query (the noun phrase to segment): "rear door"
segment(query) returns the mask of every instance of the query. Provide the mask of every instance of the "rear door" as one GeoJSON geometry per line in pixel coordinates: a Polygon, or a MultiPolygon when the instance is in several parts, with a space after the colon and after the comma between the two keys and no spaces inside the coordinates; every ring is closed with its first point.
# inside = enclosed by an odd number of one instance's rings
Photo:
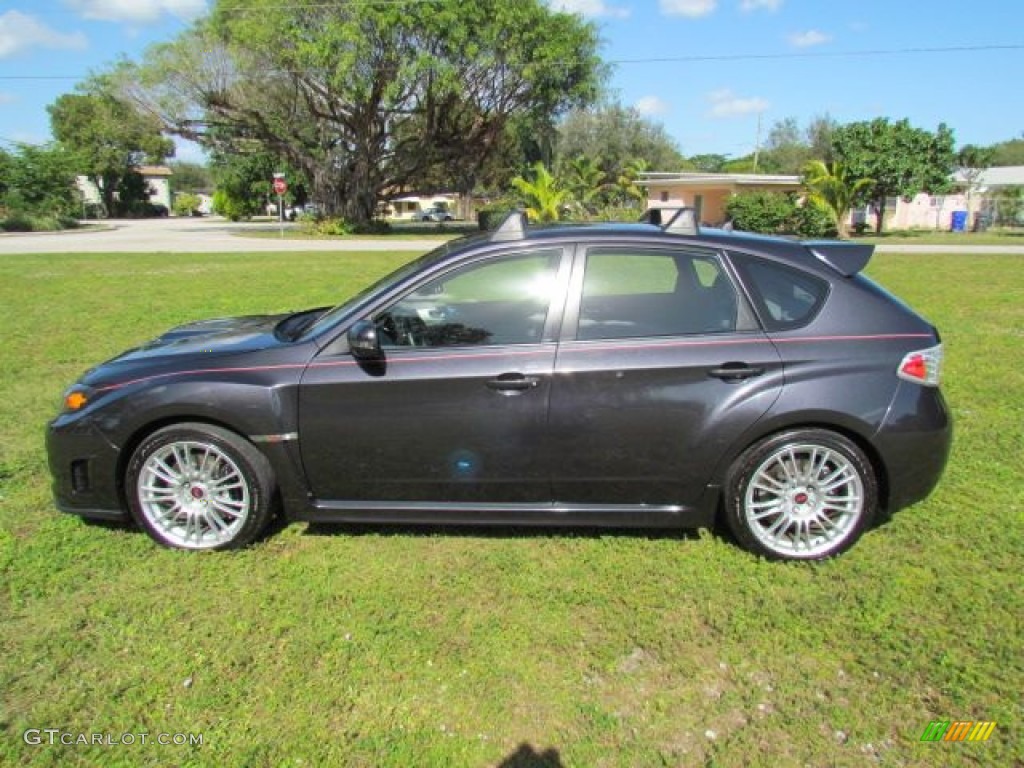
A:
{"type": "Polygon", "coordinates": [[[577,250],[555,370],[549,418],[552,450],[561,458],[553,468],[553,491],[556,502],[696,505],[719,459],[767,410],[779,395],[783,380],[781,362],[775,348],[761,330],[718,252],[692,247],[654,248],[644,244],[613,246],[581,246],[577,250]]]}

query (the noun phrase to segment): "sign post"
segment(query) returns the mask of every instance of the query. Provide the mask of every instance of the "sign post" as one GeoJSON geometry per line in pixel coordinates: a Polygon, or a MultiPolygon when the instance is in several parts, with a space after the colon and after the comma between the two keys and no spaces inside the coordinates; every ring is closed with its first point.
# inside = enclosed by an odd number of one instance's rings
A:
{"type": "Polygon", "coordinates": [[[273,188],[278,197],[277,207],[279,222],[279,236],[283,238],[284,208],[283,201],[283,197],[287,190],[287,184],[284,173],[274,173],[273,188]]]}

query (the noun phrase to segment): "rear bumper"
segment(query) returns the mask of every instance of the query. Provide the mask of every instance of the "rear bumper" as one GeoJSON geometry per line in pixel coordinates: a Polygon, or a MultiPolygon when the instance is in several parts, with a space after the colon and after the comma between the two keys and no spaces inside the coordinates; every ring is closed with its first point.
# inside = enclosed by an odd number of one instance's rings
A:
{"type": "Polygon", "coordinates": [[[62,416],[47,425],[46,442],[49,466],[53,480],[52,487],[55,504],[60,511],[93,519],[112,521],[125,521],[130,518],[121,503],[117,479],[118,452],[86,418],[77,420],[62,416]]]}
{"type": "Polygon", "coordinates": [[[939,389],[901,382],[884,421],[873,441],[879,452],[886,469],[887,491],[886,506],[889,512],[894,512],[924,499],[934,490],[944,471],[952,445],[953,427],[951,416],[939,389]]]}

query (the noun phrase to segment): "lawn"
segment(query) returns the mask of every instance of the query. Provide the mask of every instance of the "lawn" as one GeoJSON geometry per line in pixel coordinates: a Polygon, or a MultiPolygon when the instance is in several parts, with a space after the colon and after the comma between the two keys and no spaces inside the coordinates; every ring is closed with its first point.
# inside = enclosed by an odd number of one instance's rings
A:
{"type": "Polygon", "coordinates": [[[670,534],[287,527],[245,552],[197,555],[163,550],[135,531],[84,524],[54,511],[49,494],[42,435],[64,388],[86,367],[175,323],[206,316],[315,306],[337,300],[410,255],[295,253],[243,255],[111,255],[7,256],[0,259],[0,300],[4,313],[0,360],[0,765],[19,765],[690,766],[1020,765],[1024,760],[1021,556],[1024,536],[1024,256],[878,255],[868,271],[939,325],[948,348],[944,387],[958,423],[952,462],[934,497],[899,514],[840,559],[820,564],[774,564],[755,559],[716,534],[670,534]],[[986,743],[920,743],[923,730],[936,719],[995,720],[998,726],[986,743]],[[51,728],[70,734],[134,735],[135,744],[99,745],[25,744],[25,730],[51,728]],[[158,734],[202,734],[202,746],[157,745],[158,734]]]}
{"type": "Polygon", "coordinates": [[[969,246],[976,245],[995,246],[1004,245],[1019,246],[1024,245],[1024,230],[1017,228],[1002,228],[978,232],[956,232],[932,230],[902,230],[887,232],[877,235],[871,232],[855,237],[855,241],[887,245],[902,244],[956,246],[969,246]]]}

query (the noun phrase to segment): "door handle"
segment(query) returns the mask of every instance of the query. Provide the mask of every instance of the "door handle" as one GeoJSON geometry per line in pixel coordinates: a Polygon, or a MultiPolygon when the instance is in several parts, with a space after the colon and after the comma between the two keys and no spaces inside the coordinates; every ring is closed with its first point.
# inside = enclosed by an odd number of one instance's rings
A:
{"type": "Polygon", "coordinates": [[[491,389],[502,392],[520,392],[535,388],[539,385],[539,378],[518,373],[504,373],[493,379],[487,381],[486,386],[491,389]]]}
{"type": "Polygon", "coordinates": [[[707,375],[727,381],[737,381],[763,374],[766,370],[762,367],[752,366],[742,362],[727,362],[718,367],[709,370],[707,375]]]}

